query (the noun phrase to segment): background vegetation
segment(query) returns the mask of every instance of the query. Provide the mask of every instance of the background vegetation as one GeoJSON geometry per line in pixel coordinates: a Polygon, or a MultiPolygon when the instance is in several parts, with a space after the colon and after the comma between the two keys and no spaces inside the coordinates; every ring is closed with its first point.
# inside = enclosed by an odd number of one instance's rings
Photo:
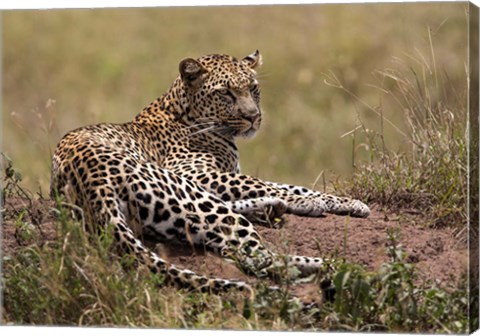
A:
{"type": "Polygon", "coordinates": [[[265,6],[190,8],[63,10],[5,12],[3,22],[3,97],[4,153],[11,157],[24,176],[23,183],[32,188],[46,190],[49,180],[50,155],[57,141],[69,130],[89,123],[128,121],[147,104],[166,90],[177,74],[178,62],[185,57],[195,57],[209,53],[226,53],[241,57],[258,48],[264,56],[264,65],[260,73],[263,96],[264,123],[262,131],[254,140],[241,142],[242,168],[247,173],[270,179],[310,186],[322,171],[332,171],[345,177],[352,173],[352,147],[357,146],[355,159],[368,159],[369,149],[358,145],[365,141],[361,132],[341,137],[361,124],[374,131],[382,131],[387,146],[394,151],[411,151],[411,143],[396,129],[405,130],[404,108],[385,94],[384,89],[398,90],[393,82],[375,72],[401,67],[399,60],[410,61],[403,70],[408,71],[417,67],[448,74],[451,85],[458,95],[464,94],[467,45],[466,5],[461,3],[399,4],[377,4],[265,6]],[[348,90],[379,111],[394,124],[382,123],[377,113],[352,98],[348,93],[325,83],[333,73],[348,90]],[[435,48],[436,59],[432,59],[431,47],[435,48]]]}

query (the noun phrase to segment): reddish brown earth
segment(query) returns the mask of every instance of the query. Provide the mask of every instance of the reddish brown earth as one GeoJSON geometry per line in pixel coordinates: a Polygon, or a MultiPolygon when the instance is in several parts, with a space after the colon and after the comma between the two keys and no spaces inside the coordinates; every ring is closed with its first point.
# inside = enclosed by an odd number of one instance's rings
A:
{"type": "MultiPolygon", "coordinates": [[[[468,256],[466,245],[456,238],[452,229],[436,229],[423,227],[422,216],[388,214],[378,210],[374,207],[370,216],[366,219],[362,219],[329,215],[322,218],[309,218],[285,215],[286,222],[281,230],[259,226],[258,230],[272,249],[293,254],[311,256],[332,255],[336,250],[338,256],[343,257],[348,261],[358,263],[372,270],[388,260],[387,248],[389,244],[388,233],[391,229],[399,230],[399,242],[407,255],[407,260],[417,266],[421,280],[436,280],[443,283],[455,284],[462,273],[466,273],[468,256]]],[[[16,198],[6,200],[4,215],[2,251],[4,255],[12,254],[22,245],[29,243],[21,240],[14,219],[23,209],[28,209],[29,216],[24,217],[38,232],[41,241],[55,240],[54,213],[47,211],[52,204],[47,201],[30,201],[16,198]]],[[[206,275],[218,277],[244,279],[251,282],[256,281],[244,275],[232,265],[213,255],[196,252],[186,247],[156,245],[157,251],[171,262],[206,275]]],[[[309,291],[309,287],[302,286],[298,291],[309,291]]],[[[307,293],[298,293],[303,296],[307,293]]]]}

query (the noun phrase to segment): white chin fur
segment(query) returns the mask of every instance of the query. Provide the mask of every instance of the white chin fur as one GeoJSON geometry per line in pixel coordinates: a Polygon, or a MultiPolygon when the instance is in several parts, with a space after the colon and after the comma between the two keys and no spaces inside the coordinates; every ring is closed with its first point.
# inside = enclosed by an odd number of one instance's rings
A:
{"type": "Polygon", "coordinates": [[[245,132],[240,134],[239,136],[245,138],[250,138],[256,135],[256,134],[258,130],[253,128],[250,128],[249,130],[245,132]]]}

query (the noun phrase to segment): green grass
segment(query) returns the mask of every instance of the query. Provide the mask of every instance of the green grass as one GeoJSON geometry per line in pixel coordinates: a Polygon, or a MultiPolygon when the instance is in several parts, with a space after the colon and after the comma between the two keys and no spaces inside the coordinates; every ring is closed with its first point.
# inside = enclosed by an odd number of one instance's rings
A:
{"type": "Polygon", "coordinates": [[[127,258],[121,260],[113,255],[109,248],[111,237],[104,235],[97,239],[85,236],[80,225],[68,225],[68,233],[60,233],[58,243],[41,247],[35,246],[26,249],[17,257],[11,260],[4,260],[5,280],[4,302],[6,311],[6,320],[18,324],[83,325],[121,326],[187,328],[218,326],[219,319],[227,319],[223,322],[228,328],[228,321],[235,321],[244,327],[241,306],[242,301],[234,294],[225,298],[223,302],[215,298],[195,293],[176,292],[166,288],[161,289],[157,286],[162,281],[153,277],[145,267],[131,267],[127,258]],[[223,305],[234,305],[229,311],[223,311],[223,305]],[[209,305],[208,312],[203,312],[202,306],[209,305]],[[229,301],[240,301],[239,307],[229,301]]]}
{"type": "Polygon", "coordinates": [[[397,242],[398,234],[391,231],[389,249],[390,261],[370,273],[359,265],[336,261],[333,281],[337,291],[334,302],[325,301],[317,307],[305,309],[300,301],[290,299],[289,286],[283,286],[280,292],[273,293],[261,281],[257,281],[255,299],[251,301],[241,294],[233,292],[219,295],[203,294],[181,290],[173,291],[168,287],[161,286],[163,280],[150,273],[146,267],[135,265],[129,254],[119,258],[113,245],[113,236],[107,231],[95,236],[85,233],[80,223],[71,220],[67,211],[59,209],[57,220],[57,240],[45,243],[32,242],[27,235],[16,238],[27,241],[27,245],[14,254],[3,258],[4,322],[26,325],[128,326],[135,327],[242,329],[267,330],[295,330],[394,331],[460,333],[468,331],[468,299],[465,281],[460,287],[441,287],[434,283],[418,283],[415,267],[405,261],[405,256],[397,242]]]}

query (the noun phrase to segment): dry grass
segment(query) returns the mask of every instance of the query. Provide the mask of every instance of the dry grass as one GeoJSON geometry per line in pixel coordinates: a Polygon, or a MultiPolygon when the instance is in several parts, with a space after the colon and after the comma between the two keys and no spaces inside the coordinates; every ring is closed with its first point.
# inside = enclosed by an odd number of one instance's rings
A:
{"type": "MultiPolygon", "coordinates": [[[[347,193],[371,203],[376,203],[389,210],[400,212],[407,211],[427,215],[426,225],[442,226],[446,225],[456,227],[462,234],[462,240],[466,241],[468,168],[467,107],[467,76],[465,72],[463,85],[454,85],[446,69],[436,69],[435,64],[436,55],[432,45],[431,54],[415,56],[408,55],[403,59],[397,59],[398,67],[377,71],[379,85],[373,88],[381,93],[380,104],[375,107],[366,103],[335,78],[330,83],[350,95],[355,103],[363,104],[373,113],[377,114],[381,125],[380,131],[369,129],[365,123],[349,134],[354,142],[359,138],[363,140],[362,146],[368,148],[369,162],[359,162],[352,180],[345,185],[347,193]],[[410,150],[398,153],[392,150],[385,138],[385,129],[389,123],[400,133],[410,150]],[[384,104],[387,100],[396,103],[398,112],[403,114],[406,127],[402,130],[384,116],[384,104]]],[[[357,162],[354,151],[352,161],[357,162]]]]}

